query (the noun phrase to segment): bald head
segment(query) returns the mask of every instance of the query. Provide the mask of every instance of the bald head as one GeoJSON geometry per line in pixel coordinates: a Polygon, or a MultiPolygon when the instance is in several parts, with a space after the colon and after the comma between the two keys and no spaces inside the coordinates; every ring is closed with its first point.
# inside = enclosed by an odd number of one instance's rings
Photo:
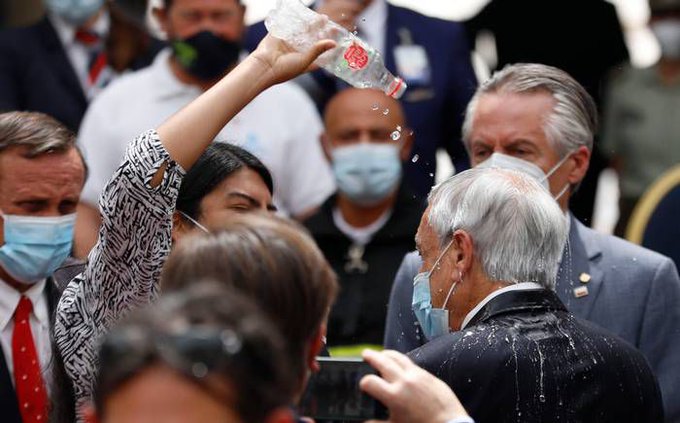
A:
{"type": "Polygon", "coordinates": [[[356,89],[352,88],[341,91],[331,99],[326,108],[324,119],[327,136],[333,145],[362,141],[388,141],[395,130],[401,132],[400,136],[406,136],[406,124],[403,110],[399,102],[379,91],[370,89],[356,89]]]}

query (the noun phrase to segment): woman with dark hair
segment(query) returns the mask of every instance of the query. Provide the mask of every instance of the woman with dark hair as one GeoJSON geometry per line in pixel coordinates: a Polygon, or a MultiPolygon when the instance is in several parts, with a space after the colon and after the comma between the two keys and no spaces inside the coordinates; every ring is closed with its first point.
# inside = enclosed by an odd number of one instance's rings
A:
{"type": "Polygon", "coordinates": [[[275,353],[283,348],[282,338],[271,323],[252,302],[240,294],[212,284],[201,283],[184,291],[163,297],[151,307],[136,312],[106,335],[99,350],[99,366],[93,396],[94,409],[88,407],[85,413],[88,423],[129,423],[147,421],[183,423],[290,423],[294,419],[290,407],[294,380],[283,355],[275,353]]]}
{"type": "Polygon", "coordinates": [[[208,222],[224,220],[229,213],[236,212],[240,213],[259,210],[276,210],[272,203],[273,189],[273,181],[270,173],[263,163],[249,152],[237,146],[224,143],[212,143],[185,176],[180,187],[176,204],[176,212],[173,218],[173,235],[193,229],[197,223],[202,226],[208,222]]]}
{"type": "MultiPolygon", "coordinates": [[[[180,190],[186,175],[196,164],[222,128],[247,104],[265,89],[294,77],[305,71],[320,54],[335,45],[331,40],[319,41],[306,53],[296,52],[280,40],[268,36],[254,52],[211,88],[156,129],[143,133],[129,145],[124,160],[105,188],[100,199],[102,222],[98,241],[89,256],[86,270],[69,283],[59,302],[54,327],[55,342],[63,360],[65,372],[72,382],[77,408],[87,403],[92,392],[97,364],[96,348],[101,338],[111,326],[131,310],[152,303],[158,296],[160,272],[175,240],[190,229],[175,213],[180,190]]],[[[271,194],[259,174],[247,166],[243,166],[225,179],[213,178],[216,187],[201,198],[187,199],[187,209],[193,206],[195,218],[179,208],[178,213],[197,226],[205,226],[209,219],[243,208],[232,202],[233,208],[227,208],[227,199],[239,198],[252,208],[271,208],[271,194]],[[267,190],[259,198],[251,192],[267,190]],[[221,191],[222,184],[229,184],[229,191],[221,191]]],[[[199,180],[204,176],[198,168],[195,178],[199,180]]]]}

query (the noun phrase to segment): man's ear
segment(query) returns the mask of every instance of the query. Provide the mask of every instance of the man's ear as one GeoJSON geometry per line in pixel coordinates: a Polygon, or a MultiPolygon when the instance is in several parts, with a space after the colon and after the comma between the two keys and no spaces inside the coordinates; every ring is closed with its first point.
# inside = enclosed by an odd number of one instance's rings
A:
{"type": "Polygon", "coordinates": [[[330,139],[325,131],[319,136],[319,140],[321,144],[324,154],[326,158],[329,163],[332,163],[332,147],[330,139]]]}
{"type": "Polygon", "coordinates": [[[452,263],[461,275],[469,274],[473,264],[474,256],[474,245],[471,237],[466,231],[458,229],[452,234],[452,243],[451,247],[454,251],[451,256],[452,263]]]}
{"type": "Polygon", "coordinates": [[[570,159],[574,165],[568,176],[568,180],[571,185],[575,185],[581,182],[585,176],[588,169],[591,156],[590,150],[584,146],[580,146],[576,151],[572,153],[570,159]]]}
{"type": "Polygon", "coordinates": [[[325,343],[326,325],[322,324],[319,328],[317,332],[310,341],[307,357],[307,367],[313,372],[317,372],[321,369],[316,358],[321,351],[325,343]]]}
{"type": "Polygon", "coordinates": [[[402,146],[400,152],[400,158],[403,163],[410,159],[413,146],[414,145],[415,137],[414,131],[410,128],[406,127],[402,129],[402,146]]]}
{"type": "Polygon", "coordinates": [[[295,422],[294,417],[292,411],[289,407],[280,407],[269,413],[269,414],[265,419],[265,423],[291,423],[295,422]]]}

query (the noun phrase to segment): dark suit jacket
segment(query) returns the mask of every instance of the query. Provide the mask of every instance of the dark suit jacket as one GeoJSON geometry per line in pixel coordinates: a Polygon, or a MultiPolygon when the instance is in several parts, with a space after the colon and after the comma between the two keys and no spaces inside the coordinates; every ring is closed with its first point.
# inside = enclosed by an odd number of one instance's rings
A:
{"type": "MultiPolygon", "coordinates": [[[[50,389],[51,408],[50,413],[50,422],[67,422],[71,423],[75,421],[75,401],[70,382],[66,377],[58,349],[53,347],[53,354],[51,368],[52,379],[50,389]]],[[[13,386],[12,377],[9,372],[2,349],[0,347],[0,420],[4,423],[22,423],[16,393],[13,386]]],[[[54,318],[58,302],[65,286],[64,281],[74,270],[79,273],[83,267],[81,263],[69,259],[62,268],[58,270],[53,278],[48,278],[45,290],[50,316],[50,323],[54,324],[54,318]]]]}
{"type": "MultiPolygon", "coordinates": [[[[49,20],[45,17],[37,23],[27,27],[10,29],[0,32],[0,112],[16,110],[35,111],[45,113],[60,121],[73,131],[77,131],[88,104],[87,100],[77,76],[56,32],[49,20]]],[[[129,63],[129,68],[133,70],[147,66],[160,48],[160,43],[148,40],[149,45],[144,54],[129,63]]],[[[119,13],[111,12],[111,32],[125,23],[119,23],[119,13]]]]}
{"type": "Polygon", "coordinates": [[[663,422],[663,409],[658,385],[642,354],[616,336],[570,314],[554,293],[546,290],[506,292],[494,298],[482,308],[465,329],[433,340],[410,354],[416,363],[445,381],[456,393],[467,410],[477,423],[528,422],[617,422],[663,422]]]}
{"type": "MultiPolygon", "coordinates": [[[[472,66],[464,28],[461,24],[428,17],[407,9],[388,4],[384,58],[386,66],[393,74],[397,72],[394,54],[395,47],[401,44],[399,33],[407,30],[410,34],[414,44],[424,46],[432,72],[431,82],[426,85],[411,84],[401,100],[409,126],[414,130],[415,140],[412,156],[418,155],[416,162],[408,161],[405,168],[406,179],[419,197],[424,198],[434,182],[433,175],[435,171],[435,154],[438,147],[448,149],[458,170],[469,168],[467,156],[461,142],[461,128],[465,108],[476,88],[477,82],[472,66]]],[[[316,84],[316,90],[323,94],[317,99],[321,107],[338,89],[337,80],[320,71],[313,74],[316,84]]],[[[261,22],[249,27],[246,39],[246,47],[253,50],[266,33],[265,25],[261,22]]]]}

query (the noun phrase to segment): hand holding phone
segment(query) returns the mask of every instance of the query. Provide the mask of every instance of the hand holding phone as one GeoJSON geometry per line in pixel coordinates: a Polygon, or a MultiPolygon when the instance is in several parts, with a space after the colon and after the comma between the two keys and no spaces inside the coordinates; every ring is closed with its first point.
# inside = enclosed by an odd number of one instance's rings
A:
{"type": "Polygon", "coordinates": [[[360,390],[359,383],[365,375],[375,375],[376,370],[360,358],[346,358],[316,357],[320,367],[320,372],[313,374],[308,383],[300,405],[300,411],[301,415],[312,417],[316,420],[349,421],[363,421],[373,419],[387,419],[387,410],[378,401],[360,390]]]}
{"type": "Polygon", "coordinates": [[[465,422],[473,422],[454,393],[445,383],[416,365],[406,356],[398,352],[388,350],[380,352],[368,350],[363,350],[363,357],[368,363],[378,370],[381,376],[374,374],[366,375],[359,384],[362,390],[378,400],[388,408],[391,423],[443,423],[452,421],[465,422]]]}

